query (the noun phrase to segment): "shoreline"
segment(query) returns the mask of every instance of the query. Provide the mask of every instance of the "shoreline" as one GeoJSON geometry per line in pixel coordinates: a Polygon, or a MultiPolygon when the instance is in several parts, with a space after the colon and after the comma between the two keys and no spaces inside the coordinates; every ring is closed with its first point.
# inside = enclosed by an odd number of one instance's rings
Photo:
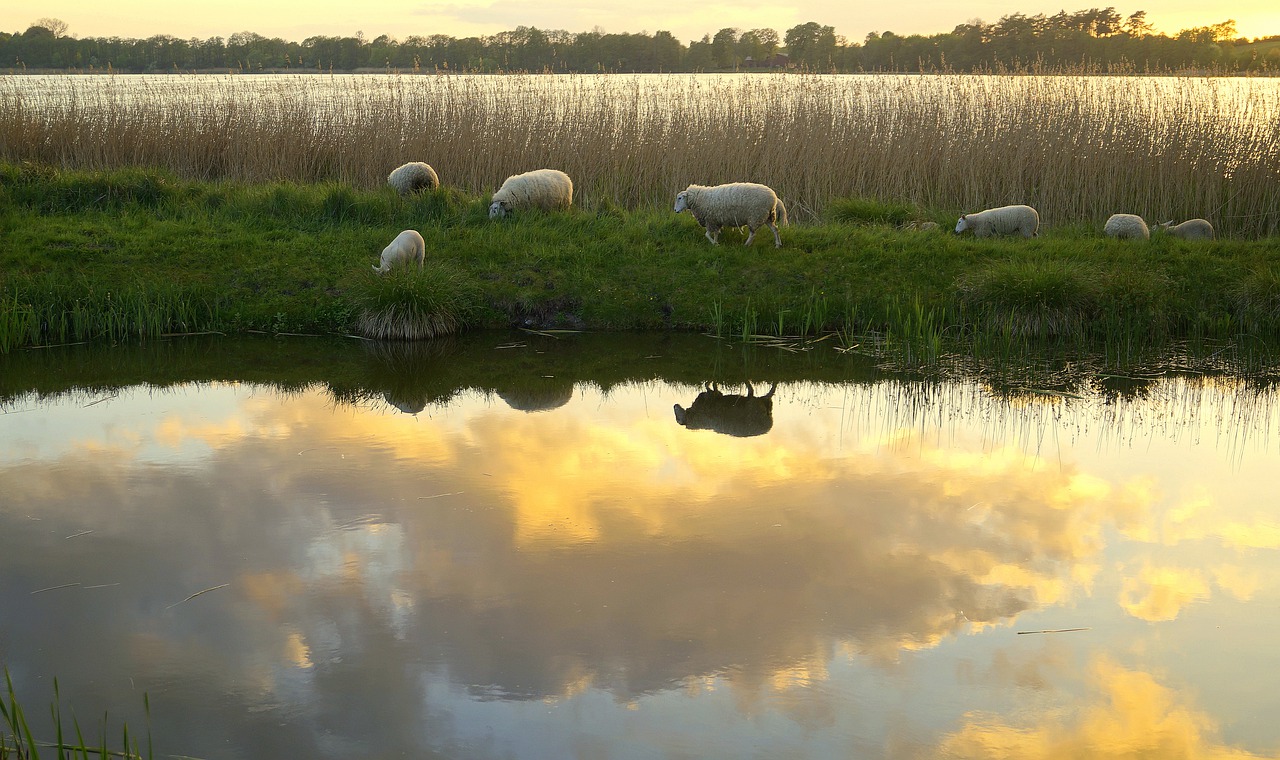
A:
{"type": "Polygon", "coordinates": [[[487,198],[447,188],[402,199],[389,189],[360,190],[333,183],[200,183],[142,171],[68,173],[0,167],[0,226],[0,350],[81,340],[125,340],[178,332],[354,332],[362,312],[379,309],[430,318],[446,312],[456,322],[436,334],[475,328],[698,331],[731,336],[850,336],[871,333],[934,344],[945,339],[1140,344],[1197,339],[1273,341],[1280,337],[1280,245],[1276,238],[1192,243],[1155,233],[1149,241],[1115,241],[1084,225],[1043,228],[1038,238],[975,238],[950,232],[955,222],[946,211],[924,210],[917,219],[941,225],[933,231],[906,229],[905,206],[861,201],[840,217],[784,226],[779,250],[766,227],[744,248],[745,230],[726,229],[714,247],[689,215],[654,209],[622,210],[608,204],[556,213],[529,212],[496,222],[487,217],[487,198]],[[418,229],[426,240],[427,267],[381,278],[369,271],[382,249],[402,229],[418,229]]]}

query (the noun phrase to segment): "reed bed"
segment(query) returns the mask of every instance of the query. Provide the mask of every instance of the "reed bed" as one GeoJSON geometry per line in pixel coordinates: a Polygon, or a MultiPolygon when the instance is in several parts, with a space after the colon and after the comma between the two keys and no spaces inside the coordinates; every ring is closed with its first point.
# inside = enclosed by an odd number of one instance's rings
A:
{"type": "Polygon", "coordinates": [[[339,182],[367,189],[383,184],[390,169],[407,160],[424,160],[435,166],[444,184],[472,193],[492,192],[509,174],[545,166],[563,169],[573,177],[580,206],[665,207],[686,184],[752,180],[775,186],[799,221],[815,221],[835,198],[868,197],[961,212],[1014,202],[1036,205],[1045,225],[1099,224],[1113,212],[1138,213],[1151,220],[1207,217],[1227,236],[1258,237],[1280,233],[1280,83],[1271,80],[1197,77],[926,75],[433,75],[310,75],[10,76],[0,78],[0,160],[87,169],[160,168],[200,180],[339,182]]]}

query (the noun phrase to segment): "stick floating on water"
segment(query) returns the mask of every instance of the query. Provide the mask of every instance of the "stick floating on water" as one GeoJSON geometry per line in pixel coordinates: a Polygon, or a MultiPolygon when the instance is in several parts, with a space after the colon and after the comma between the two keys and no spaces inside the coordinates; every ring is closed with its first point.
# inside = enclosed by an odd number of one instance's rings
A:
{"type": "Polygon", "coordinates": [[[1045,634],[1069,632],[1083,631],[1092,630],[1088,627],[1080,627],[1076,628],[1069,628],[1045,630],[1020,631],[1015,632],[1019,635],[1032,634],[1045,634]]]}
{"type": "Polygon", "coordinates": [[[40,589],[30,592],[32,595],[48,591],[72,587],[76,587],[82,585],[78,582],[73,582],[40,589]]]}
{"type": "Polygon", "coordinates": [[[205,589],[192,594],[179,602],[170,605],[165,609],[170,609],[205,593],[227,587],[231,584],[225,583],[223,584],[205,589]]]}

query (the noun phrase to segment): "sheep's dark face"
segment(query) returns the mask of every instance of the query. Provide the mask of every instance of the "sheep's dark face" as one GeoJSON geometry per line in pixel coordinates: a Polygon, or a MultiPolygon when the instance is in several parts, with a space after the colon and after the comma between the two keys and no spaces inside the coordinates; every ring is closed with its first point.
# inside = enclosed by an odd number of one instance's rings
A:
{"type": "Polygon", "coordinates": [[[688,205],[687,201],[688,195],[687,191],[683,191],[677,194],[674,207],[674,212],[679,213],[687,209],[688,205]]]}
{"type": "Polygon", "coordinates": [[[502,201],[494,201],[489,208],[489,218],[493,219],[505,217],[510,211],[508,204],[502,201]]]}

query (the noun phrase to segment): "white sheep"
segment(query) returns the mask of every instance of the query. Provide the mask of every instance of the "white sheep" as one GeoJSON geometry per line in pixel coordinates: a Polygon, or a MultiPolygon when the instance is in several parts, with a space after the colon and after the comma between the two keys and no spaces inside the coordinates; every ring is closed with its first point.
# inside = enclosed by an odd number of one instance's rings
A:
{"type": "Polygon", "coordinates": [[[744,245],[751,245],[757,228],[766,225],[772,230],[775,238],[775,247],[782,247],[777,223],[787,224],[787,212],[785,206],[772,189],[765,185],[745,182],[711,186],[691,185],[677,194],[674,207],[676,214],[687,209],[706,231],[705,236],[714,244],[718,244],[719,233],[722,228],[748,226],[749,234],[744,245]]]}
{"type": "Polygon", "coordinates": [[[1009,205],[960,216],[954,231],[958,234],[971,229],[976,237],[986,237],[996,234],[1019,234],[1025,238],[1038,237],[1039,215],[1035,209],[1027,205],[1009,205]]]}
{"type": "Polygon", "coordinates": [[[1149,239],[1149,227],[1144,220],[1139,216],[1131,214],[1113,214],[1107,220],[1104,226],[1104,235],[1119,239],[1149,239]]]}
{"type": "Polygon", "coordinates": [[[388,184],[403,196],[422,190],[435,190],[439,185],[439,180],[437,174],[431,166],[423,162],[409,162],[398,167],[391,172],[388,177],[388,184]]]}
{"type": "Polygon", "coordinates": [[[1158,228],[1180,238],[1188,240],[1214,240],[1216,236],[1215,230],[1210,222],[1201,218],[1196,218],[1174,225],[1172,221],[1157,224],[1158,228]]]}
{"type": "Polygon", "coordinates": [[[490,219],[503,217],[514,210],[524,208],[537,208],[545,210],[564,209],[570,208],[572,203],[573,183],[569,176],[562,171],[551,169],[539,169],[508,177],[493,195],[489,209],[490,219]]]}
{"type": "Polygon", "coordinates": [[[380,266],[372,266],[373,271],[379,274],[386,274],[395,266],[401,264],[408,264],[416,261],[420,269],[423,267],[425,258],[425,242],[421,234],[414,230],[404,230],[381,252],[380,266]]]}

